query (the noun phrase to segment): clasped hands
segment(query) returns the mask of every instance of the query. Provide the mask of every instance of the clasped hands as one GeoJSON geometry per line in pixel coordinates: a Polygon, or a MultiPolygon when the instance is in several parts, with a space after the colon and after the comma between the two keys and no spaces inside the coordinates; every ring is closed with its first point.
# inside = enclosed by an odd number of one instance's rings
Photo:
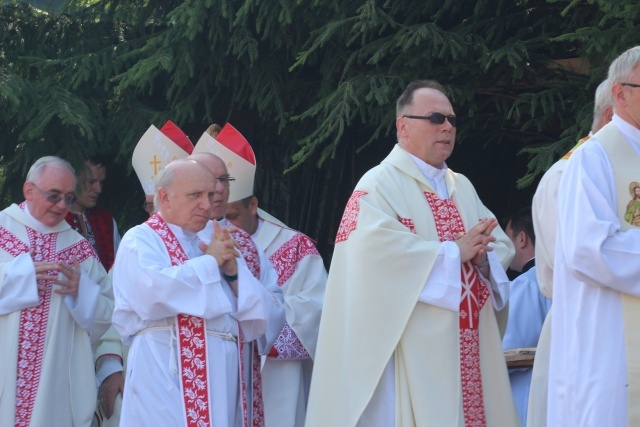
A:
{"type": "Polygon", "coordinates": [[[495,218],[482,218],[479,222],[466,233],[461,233],[457,235],[454,241],[458,246],[460,251],[460,256],[462,263],[470,261],[476,266],[484,263],[487,259],[487,252],[494,250],[488,245],[496,240],[491,234],[492,230],[499,224],[495,218]]]}
{"type": "MultiPolygon", "coordinates": [[[[201,242],[199,247],[204,253],[213,256],[216,260],[219,267],[225,275],[234,276],[237,274],[238,270],[236,258],[240,256],[239,253],[240,245],[231,236],[229,230],[219,225],[218,220],[213,220],[214,229],[214,233],[208,246],[201,242]]],[[[237,296],[237,281],[234,284],[230,284],[233,291],[237,296]]]]}
{"type": "MultiPolygon", "coordinates": [[[[71,258],[73,265],[69,265],[63,262],[57,263],[53,262],[33,261],[36,274],[37,286],[39,291],[44,291],[48,288],[43,282],[49,281],[62,287],[53,291],[61,295],[70,295],[74,297],[78,296],[79,283],[81,272],[81,268],[77,257],[74,256],[71,258]],[[55,271],[58,274],[50,274],[55,271]],[[63,273],[64,277],[60,275],[59,273],[63,273]]],[[[30,253],[33,258],[33,250],[30,253]]]]}

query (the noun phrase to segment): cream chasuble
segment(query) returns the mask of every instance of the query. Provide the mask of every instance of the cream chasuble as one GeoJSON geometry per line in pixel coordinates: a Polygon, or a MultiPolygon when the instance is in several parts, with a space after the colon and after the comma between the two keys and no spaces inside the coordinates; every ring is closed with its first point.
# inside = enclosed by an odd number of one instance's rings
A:
{"type": "MultiPolygon", "coordinates": [[[[504,426],[519,425],[511,394],[498,326],[492,304],[482,302],[503,298],[482,285],[472,291],[461,283],[458,288],[464,290],[466,302],[477,307],[469,312],[450,310],[418,301],[436,260],[441,245],[435,217],[450,217],[449,213],[434,215],[427,199],[433,190],[408,153],[397,145],[386,159],[362,178],[347,205],[336,240],[336,245],[329,275],[307,416],[307,426],[355,426],[372,396],[387,364],[394,354],[395,364],[395,423],[397,427],[434,425],[465,426],[465,405],[470,410],[468,420],[481,420],[483,410],[487,426],[504,426]],[[484,403],[470,407],[464,396],[468,383],[467,369],[461,369],[461,341],[474,332],[461,336],[459,328],[472,319],[478,326],[479,381],[471,395],[483,396],[484,403]],[[468,314],[472,315],[461,323],[461,318],[468,314]]],[[[471,183],[463,176],[447,170],[445,179],[451,202],[457,208],[463,228],[468,230],[482,217],[494,217],[479,199],[471,183]]],[[[492,248],[505,269],[512,254],[509,238],[497,227],[493,233],[497,240],[492,248]]]]}

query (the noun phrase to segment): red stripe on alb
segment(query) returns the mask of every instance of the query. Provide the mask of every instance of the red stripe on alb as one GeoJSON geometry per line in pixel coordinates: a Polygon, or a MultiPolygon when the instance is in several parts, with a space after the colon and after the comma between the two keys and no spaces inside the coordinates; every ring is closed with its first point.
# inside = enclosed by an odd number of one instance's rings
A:
{"type": "MultiPolygon", "coordinates": [[[[462,286],[462,291],[459,314],[460,371],[463,402],[463,409],[465,420],[465,427],[486,426],[480,364],[479,319],[480,312],[489,296],[489,291],[470,262],[466,262],[461,266],[462,286]]],[[[452,241],[458,233],[465,233],[465,229],[457,207],[451,198],[443,200],[433,193],[424,192],[434,217],[437,232],[441,242],[452,241]]]]}
{"type": "MultiPolygon", "coordinates": [[[[184,410],[187,427],[198,427],[211,426],[212,418],[210,414],[207,355],[207,340],[206,321],[200,317],[182,314],[177,314],[176,319],[176,325],[178,333],[178,346],[184,410]]],[[[145,223],[160,236],[168,252],[172,266],[184,264],[189,258],[179,242],[162,217],[155,214],[145,223]]]]}

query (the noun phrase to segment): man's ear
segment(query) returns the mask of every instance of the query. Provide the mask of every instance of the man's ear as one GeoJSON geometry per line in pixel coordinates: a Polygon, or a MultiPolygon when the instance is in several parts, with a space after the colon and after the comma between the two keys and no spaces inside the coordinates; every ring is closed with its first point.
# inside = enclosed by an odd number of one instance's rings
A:
{"type": "MultiPolygon", "coordinates": [[[[158,191],[158,198],[160,202],[161,206],[167,207],[170,206],[169,193],[165,188],[160,188],[158,191]]],[[[159,210],[159,206],[155,208],[159,210]]]]}
{"type": "Polygon", "coordinates": [[[23,195],[25,199],[26,200],[30,201],[33,197],[33,193],[34,187],[33,189],[33,184],[29,182],[25,182],[23,185],[23,195]]]}
{"type": "Polygon", "coordinates": [[[259,202],[256,196],[252,196],[252,197],[249,204],[249,208],[251,212],[252,215],[257,215],[257,211],[259,203],[259,202]]]}
{"type": "Polygon", "coordinates": [[[519,245],[520,248],[523,248],[527,246],[529,239],[529,238],[525,231],[520,231],[518,235],[517,241],[519,245]]]}

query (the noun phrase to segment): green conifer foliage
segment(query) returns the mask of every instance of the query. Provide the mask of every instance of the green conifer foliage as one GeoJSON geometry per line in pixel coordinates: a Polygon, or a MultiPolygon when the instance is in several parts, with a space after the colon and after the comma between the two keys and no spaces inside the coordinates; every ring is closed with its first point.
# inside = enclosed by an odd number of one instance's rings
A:
{"type": "Polygon", "coordinates": [[[29,165],[41,155],[57,154],[79,165],[88,155],[101,154],[112,159],[102,203],[113,211],[123,231],[144,219],[142,191],[130,165],[132,151],[149,124],[160,126],[170,118],[196,142],[210,123],[232,122],[251,142],[258,158],[257,193],[262,207],[318,240],[321,250],[328,255],[347,198],[361,174],[384,158],[395,141],[395,101],[409,80],[428,78],[446,84],[461,124],[457,131],[457,148],[448,165],[472,178],[483,201],[500,217],[528,202],[540,175],[590,129],[593,92],[605,75],[610,60],[629,47],[640,43],[638,2],[611,0],[357,0],[346,2],[330,0],[163,0],[73,0],[51,3],[50,13],[22,3],[5,1],[0,8],[0,161],[4,178],[0,194],[4,205],[21,199],[21,185],[29,165]]]}

